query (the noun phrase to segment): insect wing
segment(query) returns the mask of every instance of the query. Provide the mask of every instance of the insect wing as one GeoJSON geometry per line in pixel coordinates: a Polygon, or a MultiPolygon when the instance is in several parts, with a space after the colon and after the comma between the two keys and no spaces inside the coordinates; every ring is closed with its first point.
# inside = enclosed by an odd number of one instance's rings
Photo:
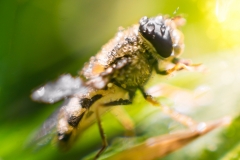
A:
{"type": "Polygon", "coordinates": [[[29,137],[29,144],[28,142],[27,146],[32,147],[37,150],[46,145],[50,143],[56,135],[57,127],[56,127],[58,119],[58,115],[59,115],[60,108],[54,112],[42,125],[33,135],[30,139],[29,137]]]}
{"type": "Polygon", "coordinates": [[[41,87],[33,92],[31,96],[31,98],[35,101],[37,101],[47,103],[54,103],[65,98],[66,97],[74,94],[80,91],[81,87],[83,84],[82,80],[78,77],[75,78],[73,77],[69,74],[65,74],[65,75],[60,76],[58,80],[54,82],[50,82],[41,87]]]}
{"type": "MultiPolygon", "coordinates": [[[[63,104],[46,120],[40,128],[35,134],[33,138],[31,138],[30,143],[31,146],[33,146],[38,149],[50,143],[51,142],[53,142],[57,144],[58,142],[59,137],[58,136],[60,130],[61,132],[61,129],[59,129],[59,124],[63,121],[67,123],[68,121],[67,117],[70,116],[68,112],[66,111],[70,108],[74,107],[72,101],[72,100],[77,97],[70,97],[72,98],[65,99],[63,104]]],[[[72,141],[68,141],[68,144],[64,146],[58,146],[62,149],[66,148],[70,148],[72,144],[72,141]]],[[[72,127],[68,125],[69,126],[64,126],[64,129],[70,130],[72,127]]],[[[74,133],[71,137],[73,138],[71,139],[76,139],[77,136],[74,136],[74,133]]],[[[75,131],[78,128],[74,128],[75,131]]],[[[81,109],[77,108],[75,109],[79,109],[79,110],[81,109]]],[[[83,111],[82,114],[84,113],[83,111]]]]}

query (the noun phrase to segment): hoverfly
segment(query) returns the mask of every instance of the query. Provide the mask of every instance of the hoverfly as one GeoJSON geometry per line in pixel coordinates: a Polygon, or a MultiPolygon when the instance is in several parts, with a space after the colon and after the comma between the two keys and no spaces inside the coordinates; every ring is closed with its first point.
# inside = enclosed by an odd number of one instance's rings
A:
{"type": "Polygon", "coordinates": [[[191,126],[196,124],[193,120],[170,109],[161,105],[150,95],[145,91],[144,86],[148,81],[154,70],[157,74],[166,75],[182,69],[193,69],[196,67],[188,61],[179,58],[184,49],[184,38],[182,33],[178,28],[184,24],[185,19],[179,16],[171,18],[164,15],[157,15],[159,16],[149,18],[145,16],[140,19],[139,24],[134,25],[126,29],[119,29],[115,37],[102,47],[102,48],[95,56],[91,57],[89,62],[85,64],[78,77],[73,77],[69,74],[61,76],[57,81],[48,83],[33,92],[32,97],[33,100],[48,103],[54,103],[60,100],[64,99],[64,103],[56,113],[49,119],[45,122],[36,139],[41,139],[48,135],[53,128],[56,129],[54,133],[56,137],[58,144],[61,149],[69,149],[80,133],[90,125],[93,121],[97,121],[103,143],[102,147],[96,156],[97,159],[107,146],[107,142],[103,130],[101,123],[100,116],[107,109],[112,106],[121,105],[126,105],[131,104],[137,90],[140,90],[145,99],[154,105],[162,108],[164,112],[168,114],[172,117],[188,126],[191,126]],[[172,64],[172,68],[166,68],[166,64],[172,64]],[[80,122],[85,121],[84,124],[80,122]]]}

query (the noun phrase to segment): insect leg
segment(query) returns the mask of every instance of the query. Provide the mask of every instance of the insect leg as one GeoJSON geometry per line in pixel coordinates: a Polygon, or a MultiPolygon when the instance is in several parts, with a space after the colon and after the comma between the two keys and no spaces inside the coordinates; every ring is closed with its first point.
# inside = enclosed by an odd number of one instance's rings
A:
{"type": "Polygon", "coordinates": [[[104,133],[104,132],[101,122],[100,115],[99,111],[100,107],[99,105],[97,108],[96,106],[96,115],[97,123],[99,130],[102,141],[102,147],[98,152],[94,159],[96,159],[101,155],[108,145],[106,137],[104,133]]]}
{"type": "Polygon", "coordinates": [[[102,141],[102,147],[99,151],[95,157],[96,160],[100,155],[101,155],[108,145],[106,137],[104,133],[103,127],[102,127],[100,115],[100,111],[99,111],[101,107],[108,107],[118,105],[125,105],[133,103],[128,99],[124,99],[120,98],[120,99],[113,101],[100,105],[96,107],[96,117],[99,130],[102,141]]]}
{"type": "Polygon", "coordinates": [[[113,107],[110,111],[113,115],[115,115],[116,118],[121,124],[123,126],[125,130],[125,135],[128,136],[134,136],[135,134],[134,127],[135,129],[134,125],[135,127],[133,120],[131,118],[126,112],[122,106],[117,106],[113,107]]]}
{"type": "Polygon", "coordinates": [[[168,115],[173,119],[190,128],[194,127],[199,123],[197,122],[196,122],[191,118],[187,116],[177,112],[176,111],[172,109],[167,106],[163,105],[157,101],[150,95],[148,95],[142,87],[139,87],[139,88],[143,95],[145,99],[153,105],[153,106],[160,107],[163,112],[168,115]]]}
{"type": "MultiPolygon", "coordinates": [[[[174,58],[172,61],[173,64],[175,64],[174,67],[173,67],[169,69],[164,70],[160,70],[158,67],[158,65],[155,65],[155,69],[158,75],[159,74],[164,75],[168,75],[176,71],[178,71],[184,69],[190,71],[198,71],[200,66],[202,65],[200,64],[192,64],[191,61],[183,59],[174,58]]],[[[201,69],[200,67],[200,71],[204,71],[204,68],[201,69]]]]}
{"type": "Polygon", "coordinates": [[[109,102],[104,104],[105,107],[116,106],[112,108],[111,112],[115,115],[122,115],[120,116],[116,116],[116,117],[118,120],[122,125],[125,129],[126,131],[126,135],[129,136],[135,135],[134,134],[134,125],[132,120],[131,119],[121,106],[118,105],[127,105],[132,104],[132,101],[128,99],[121,99],[121,98],[118,100],[109,102]]]}

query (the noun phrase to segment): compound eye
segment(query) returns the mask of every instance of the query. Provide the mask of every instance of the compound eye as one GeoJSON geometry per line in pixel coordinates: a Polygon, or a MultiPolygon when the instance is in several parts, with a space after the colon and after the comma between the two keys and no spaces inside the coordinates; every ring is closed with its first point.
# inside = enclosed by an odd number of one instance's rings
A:
{"type": "Polygon", "coordinates": [[[149,34],[150,34],[154,35],[155,25],[154,24],[150,22],[151,23],[148,23],[146,27],[148,35],[149,34]]]}
{"type": "Polygon", "coordinates": [[[141,18],[139,22],[140,24],[139,30],[146,39],[154,39],[155,35],[155,23],[152,21],[150,20],[149,22],[149,20],[146,16],[142,18],[141,18]]]}
{"type": "Polygon", "coordinates": [[[162,16],[158,17],[148,19],[147,17],[140,18],[139,24],[140,22],[139,31],[144,38],[150,42],[160,56],[164,58],[171,56],[173,48],[172,44],[172,40],[170,35],[170,31],[169,30],[164,23],[165,21],[162,17],[162,16]]]}
{"type": "Polygon", "coordinates": [[[165,25],[161,25],[160,28],[161,34],[164,35],[165,35],[166,28],[165,25]]]}

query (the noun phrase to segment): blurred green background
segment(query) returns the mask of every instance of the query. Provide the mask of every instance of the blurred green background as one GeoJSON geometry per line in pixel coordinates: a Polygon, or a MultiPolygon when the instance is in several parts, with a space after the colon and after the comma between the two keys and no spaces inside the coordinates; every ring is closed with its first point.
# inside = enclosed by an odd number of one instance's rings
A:
{"type": "MultiPolygon", "coordinates": [[[[29,137],[41,124],[60,104],[51,105],[39,104],[31,101],[30,96],[32,90],[40,85],[56,78],[63,73],[70,73],[75,76],[86,61],[100,50],[101,46],[114,36],[119,26],[127,27],[135,23],[143,16],[154,16],[160,13],[174,16],[173,12],[178,8],[177,14],[183,15],[188,21],[182,29],[185,36],[185,42],[186,48],[183,57],[198,63],[203,63],[209,69],[207,73],[180,73],[171,78],[157,76],[153,83],[165,82],[183,88],[196,91],[200,86],[207,87],[208,100],[195,109],[188,107],[187,112],[197,120],[204,121],[220,118],[225,115],[237,115],[239,111],[238,103],[240,74],[238,70],[240,58],[239,53],[240,32],[239,11],[240,3],[236,1],[212,0],[205,1],[197,0],[130,0],[119,0],[115,1],[107,0],[54,0],[50,1],[44,0],[0,0],[0,7],[0,123],[0,160],[25,159],[67,159],[71,158],[78,159],[95,151],[101,144],[96,125],[83,134],[84,138],[68,153],[59,153],[55,147],[50,145],[38,152],[30,152],[23,149],[29,137]]],[[[157,122],[158,113],[150,107],[146,107],[144,101],[140,100],[142,108],[137,104],[126,107],[135,120],[137,133],[149,137],[159,134],[157,128],[161,128],[161,120],[157,122]],[[155,128],[148,128],[150,122],[155,128]],[[153,130],[154,134],[144,132],[153,130]]],[[[106,123],[106,134],[112,138],[123,134],[123,130],[117,122],[106,123]]],[[[174,155],[181,159],[192,159],[195,155],[186,155],[187,149],[176,152],[165,159],[173,159],[174,155]]],[[[203,149],[193,152],[200,157],[203,149]]],[[[109,115],[106,119],[115,119],[109,115]]],[[[179,104],[175,104],[176,109],[179,104]]]]}

